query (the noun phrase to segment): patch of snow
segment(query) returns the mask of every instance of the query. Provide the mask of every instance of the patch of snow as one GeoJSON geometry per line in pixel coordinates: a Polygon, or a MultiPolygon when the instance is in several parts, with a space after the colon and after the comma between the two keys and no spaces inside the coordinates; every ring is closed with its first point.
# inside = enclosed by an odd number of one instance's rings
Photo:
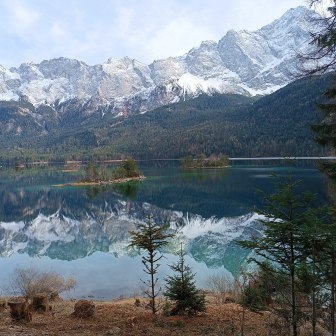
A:
{"type": "Polygon", "coordinates": [[[11,91],[5,91],[7,92],[0,93],[0,100],[9,101],[13,100],[16,101],[19,99],[19,96],[15,93],[11,91]]]}
{"type": "Polygon", "coordinates": [[[189,73],[185,73],[179,78],[178,83],[183,89],[183,95],[190,94],[194,94],[200,92],[209,92],[215,90],[219,92],[221,92],[221,87],[223,83],[224,82],[220,79],[216,78],[211,78],[207,80],[189,73]]]}
{"type": "Polygon", "coordinates": [[[25,227],[25,223],[22,221],[18,222],[0,222],[0,227],[1,227],[6,230],[14,232],[18,232],[24,228],[25,227]]]}
{"type": "Polygon", "coordinates": [[[175,96],[171,102],[172,103],[178,103],[180,101],[180,97],[179,96],[175,96]]]}
{"type": "Polygon", "coordinates": [[[245,90],[251,94],[251,96],[262,95],[267,95],[277,91],[278,90],[285,86],[287,84],[279,85],[270,85],[265,88],[257,90],[258,89],[254,89],[244,84],[239,85],[245,90]]]}

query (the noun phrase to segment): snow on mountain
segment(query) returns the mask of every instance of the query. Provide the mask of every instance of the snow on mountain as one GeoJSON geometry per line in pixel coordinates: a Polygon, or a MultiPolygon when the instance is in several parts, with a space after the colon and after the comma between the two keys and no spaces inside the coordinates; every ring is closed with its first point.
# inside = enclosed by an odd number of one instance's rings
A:
{"type": "Polygon", "coordinates": [[[316,13],[304,7],[288,10],[282,17],[270,24],[254,32],[229,30],[220,41],[204,41],[198,48],[194,48],[184,55],[155,61],[148,65],[127,57],[120,59],[109,58],[106,63],[90,66],[81,61],[64,58],[46,60],[38,64],[32,63],[25,63],[16,68],[6,69],[0,65],[0,100],[17,100],[23,97],[35,105],[50,104],[56,109],[66,110],[68,105],[73,107],[72,100],[79,101],[81,106],[90,106],[90,113],[100,110],[101,114],[111,113],[115,114],[142,113],[160,106],[204,93],[210,94],[214,92],[225,93],[237,93],[247,95],[268,94],[289,83],[298,66],[296,54],[308,48],[311,26],[311,19],[316,13]]]}

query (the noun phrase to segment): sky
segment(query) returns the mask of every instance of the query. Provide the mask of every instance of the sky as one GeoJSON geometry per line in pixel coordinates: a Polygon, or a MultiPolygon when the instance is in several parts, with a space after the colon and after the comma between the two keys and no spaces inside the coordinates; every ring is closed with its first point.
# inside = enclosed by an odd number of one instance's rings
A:
{"type": "Polygon", "coordinates": [[[244,29],[252,31],[260,28],[278,18],[289,9],[302,5],[307,5],[307,0],[0,0],[0,64],[7,68],[31,61],[38,63],[45,59],[62,57],[75,58],[91,65],[106,62],[108,58],[120,58],[127,56],[147,64],[156,59],[182,55],[205,40],[219,40],[231,29],[240,30],[244,29]]]}

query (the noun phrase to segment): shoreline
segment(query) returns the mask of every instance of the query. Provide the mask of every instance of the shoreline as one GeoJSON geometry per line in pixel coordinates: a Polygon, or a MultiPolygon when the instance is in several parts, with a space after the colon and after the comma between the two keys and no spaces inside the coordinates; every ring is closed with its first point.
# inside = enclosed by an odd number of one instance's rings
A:
{"type": "Polygon", "coordinates": [[[181,167],[181,169],[187,170],[202,169],[218,169],[229,168],[232,166],[228,165],[227,166],[223,166],[211,167],[181,167]]]}
{"type": "Polygon", "coordinates": [[[58,187],[73,186],[77,187],[78,186],[86,186],[105,185],[116,184],[121,183],[125,183],[133,181],[140,181],[145,179],[147,177],[143,176],[141,176],[137,177],[123,178],[105,181],[82,182],[74,182],[59,184],[53,185],[53,187],[58,187]]]}

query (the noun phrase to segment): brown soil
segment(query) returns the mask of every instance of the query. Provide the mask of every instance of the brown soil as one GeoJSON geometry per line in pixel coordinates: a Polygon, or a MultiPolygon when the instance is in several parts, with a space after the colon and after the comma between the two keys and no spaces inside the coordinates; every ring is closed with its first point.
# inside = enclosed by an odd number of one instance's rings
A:
{"type": "MultiPolygon", "coordinates": [[[[44,313],[33,313],[31,322],[13,321],[10,317],[8,308],[0,314],[0,335],[13,336],[40,336],[107,335],[117,336],[164,335],[181,335],[185,336],[192,335],[240,335],[242,307],[233,303],[219,305],[214,303],[213,297],[208,297],[207,311],[194,317],[180,316],[165,317],[160,314],[153,316],[146,305],[147,300],[140,298],[140,305],[135,305],[135,298],[104,302],[94,302],[96,306],[96,312],[94,316],[86,319],[71,317],[76,301],[65,301],[61,300],[51,303],[52,309],[44,313]]],[[[260,314],[245,311],[245,317],[244,336],[250,336],[254,335],[263,336],[270,335],[268,326],[269,316],[268,312],[260,314]]]]}

